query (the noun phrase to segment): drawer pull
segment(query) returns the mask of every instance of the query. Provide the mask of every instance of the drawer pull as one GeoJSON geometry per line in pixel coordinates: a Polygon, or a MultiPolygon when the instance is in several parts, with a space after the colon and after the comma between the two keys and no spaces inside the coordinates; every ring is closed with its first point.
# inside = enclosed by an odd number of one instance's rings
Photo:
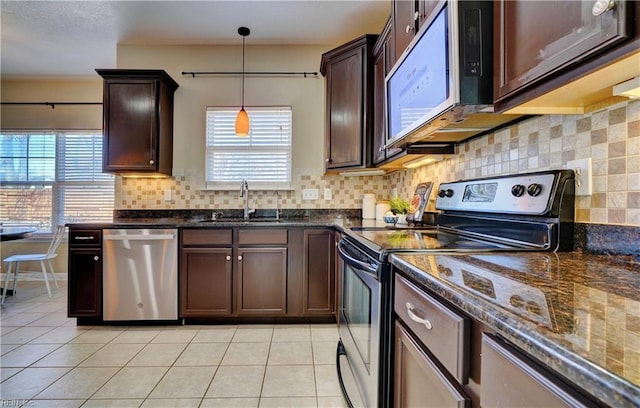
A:
{"type": "Polygon", "coordinates": [[[414,313],[414,307],[411,303],[407,302],[406,304],[407,310],[408,316],[409,314],[410,319],[417,323],[424,324],[427,329],[430,330],[432,329],[432,325],[430,321],[426,319],[421,318],[414,313]]]}
{"type": "Polygon", "coordinates": [[[93,236],[75,236],[74,239],[77,240],[92,240],[96,238],[93,236]]]}

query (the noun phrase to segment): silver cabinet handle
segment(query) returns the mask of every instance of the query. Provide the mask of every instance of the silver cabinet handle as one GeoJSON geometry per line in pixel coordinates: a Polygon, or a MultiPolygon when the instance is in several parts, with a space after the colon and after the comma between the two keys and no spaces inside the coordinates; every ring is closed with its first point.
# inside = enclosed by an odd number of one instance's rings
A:
{"type": "Polygon", "coordinates": [[[231,260],[231,256],[229,255],[227,255],[226,258],[227,261],[230,261],[231,260]]]}
{"type": "Polygon", "coordinates": [[[414,30],[414,29],[411,25],[407,25],[407,26],[405,30],[407,34],[408,34],[414,30]]]}
{"type": "Polygon", "coordinates": [[[240,255],[237,257],[238,261],[242,261],[242,256],[240,255]]]}
{"type": "Polygon", "coordinates": [[[94,256],[93,260],[94,258],[94,261],[98,261],[99,259],[99,257],[98,256],[94,256]]]}
{"type": "Polygon", "coordinates": [[[149,164],[152,165],[155,163],[154,160],[149,160],[149,164]]]}
{"type": "Polygon", "coordinates": [[[407,312],[410,318],[415,322],[422,324],[424,324],[427,329],[430,330],[432,329],[432,325],[430,321],[426,319],[421,318],[414,313],[414,307],[411,303],[407,302],[406,305],[407,308],[407,312]]]}
{"type": "Polygon", "coordinates": [[[592,8],[592,14],[595,16],[599,16],[612,9],[615,7],[615,0],[596,0],[592,8]]]}

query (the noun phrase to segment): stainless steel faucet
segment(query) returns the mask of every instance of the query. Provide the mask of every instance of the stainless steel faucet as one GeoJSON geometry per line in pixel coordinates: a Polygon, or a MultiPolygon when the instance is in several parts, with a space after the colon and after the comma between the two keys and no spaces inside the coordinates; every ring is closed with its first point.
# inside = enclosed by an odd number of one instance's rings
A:
{"type": "Polygon", "coordinates": [[[246,221],[250,218],[250,214],[255,213],[255,208],[253,209],[249,209],[249,191],[248,182],[244,178],[241,183],[240,196],[240,197],[244,197],[244,210],[243,217],[246,221]]]}

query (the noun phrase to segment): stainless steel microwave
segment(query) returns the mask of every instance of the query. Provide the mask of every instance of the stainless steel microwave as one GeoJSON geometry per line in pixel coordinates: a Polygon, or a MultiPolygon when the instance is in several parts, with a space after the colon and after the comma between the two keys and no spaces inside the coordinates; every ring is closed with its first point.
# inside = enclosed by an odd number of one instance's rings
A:
{"type": "Polygon", "coordinates": [[[387,146],[397,146],[400,142],[427,139],[429,133],[456,121],[463,121],[466,114],[493,110],[493,62],[492,58],[493,48],[493,6],[491,1],[448,0],[440,2],[428,17],[410,44],[385,79],[385,89],[387,124],[387,146]]]}

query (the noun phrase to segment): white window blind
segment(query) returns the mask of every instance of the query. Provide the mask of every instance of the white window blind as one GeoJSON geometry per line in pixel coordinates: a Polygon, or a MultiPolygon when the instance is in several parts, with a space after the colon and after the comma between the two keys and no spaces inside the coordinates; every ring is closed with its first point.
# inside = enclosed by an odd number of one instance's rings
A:
{"type": "Polygon", "coordinates": [[[237,189],[243,179],[248,181],[251,189],[291,189],[291,184],[292,107],[245,108],[250,118],[250,133],[246,138],[235,135],[235,119],[239,108],[224,108],[208,107],[206,117],[206,180],[207,188],[218,189],[237,189]]]}
{"type": "Polygon", "coordinates": [[[22,133],[12,133],[2,132],[0,136],[0,180],[2,184],[0,191],[0,221],[6,224],[26,224],[35,226],[42,232],[50,231],[52,226],[72,222],[97,221],[111,221],[113,216],[114,188],[114,176],[101,173],[102,147],[102,134],[94,132],[22,133]]]}

